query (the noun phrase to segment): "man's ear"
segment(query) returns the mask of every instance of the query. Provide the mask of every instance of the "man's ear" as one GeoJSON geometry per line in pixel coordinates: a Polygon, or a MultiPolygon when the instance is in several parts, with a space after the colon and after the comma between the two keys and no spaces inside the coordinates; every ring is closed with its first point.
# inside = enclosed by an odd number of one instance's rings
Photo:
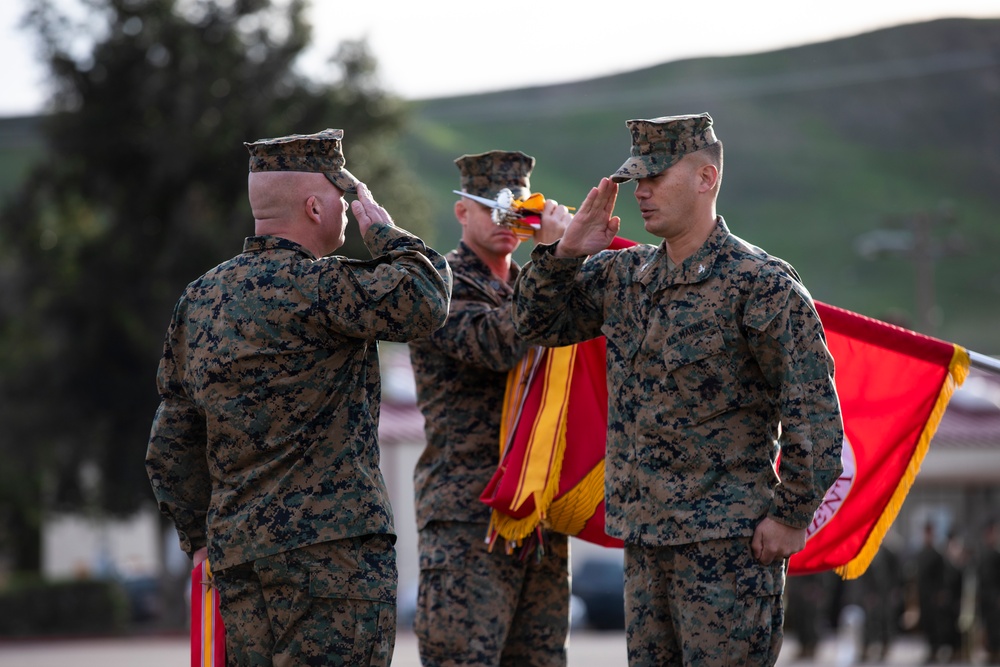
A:
{"type": "Polygon", "coordinates": [[[707,192],[716,187],[719,177],[719,170],[715,165],[706,163],[701,166],[698,171],[699,177],[699,192],[707,192]]]}
{"type": "Polygon", "coordinates": [[[464,200],[460,199],[454,203],[454,212],[457,220],[463,227],[467,224],[468,206],[464,200]]]}
{"type": "Polygon", "coordinates": [[[318,197],[311,195],[304,201],[304,210],[307,217],[311,220],[317,223],[321,223],[322,205],[318,197]]]}

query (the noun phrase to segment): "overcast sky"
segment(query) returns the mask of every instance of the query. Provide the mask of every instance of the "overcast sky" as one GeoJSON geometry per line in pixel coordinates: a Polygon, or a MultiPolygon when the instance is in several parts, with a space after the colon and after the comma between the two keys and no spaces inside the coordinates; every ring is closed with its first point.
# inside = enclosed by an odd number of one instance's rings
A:
{"type": "MultiPolygon", "coordinates": [[[[341,40],[366,38],[378,61],[382,87],[410,99],[509,89],[529,85],[557,83],[621,72],[692,57],[752,53],[853,35],[884,27],[945,17],[1000,17],[999,0],[899,0],[891,2],[848,0],[821,3],[786,0],[725,0],[694,4],[663,2],[596,5],[575,0],[525,3],[532,13],[518,18],[504,17],[503,5],[454,0],[362,0],[353,3],[313,0],[314,45],[301,62],[305,72],[321,80],[329,73],[325,63],[341,40]]],[[[33,0],[0,0],[0,117],[40,112],[47,94],[33,36],[17,27],[25,9],[33,0]]]]}

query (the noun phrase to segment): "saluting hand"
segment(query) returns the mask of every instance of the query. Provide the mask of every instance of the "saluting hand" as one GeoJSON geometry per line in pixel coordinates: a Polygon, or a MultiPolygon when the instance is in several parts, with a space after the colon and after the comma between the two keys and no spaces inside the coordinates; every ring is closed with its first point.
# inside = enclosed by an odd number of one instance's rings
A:
{"type": "Polygon", "coordinates": [[[619,186],[608,178],[602,178],[598,186],[591,189],[586,198],[570,221],[554,253],[556,257],[581,257],[594,254],[608,247],[617,234],[620,226],[620,217],[612,215],[616,201],[619,186]]]}
{"type": "Polygon", "coordinates": [[[357,187],[357,199],[351,202],[351,209],[357,219],[362,237],[364,236],[371,225],[376,222],[380,222],[390,225],[394,224],[389,213],[374,200],[366,184],[360,182],[357,187]]]}

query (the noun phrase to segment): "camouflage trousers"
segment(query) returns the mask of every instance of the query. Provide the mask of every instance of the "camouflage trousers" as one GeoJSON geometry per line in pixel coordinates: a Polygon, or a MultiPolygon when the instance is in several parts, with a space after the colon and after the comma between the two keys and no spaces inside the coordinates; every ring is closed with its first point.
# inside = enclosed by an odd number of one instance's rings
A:
{"type": "Polygon", "coordinates": [[[491,554],[485,541],[487,525],[453,522],[433,522],[419,532],[420,573],[417,609],[414,625],[423,667],[450,667],[467,666],[488,667],[565,667],[567,660],[566,645],[569,627],[569,546],[567,536],[549,533],[545,537],[545,552],[539,561],[533,552],[521,559],[520,554],[508,555],[499,543],[491,554]]]}
{"type": "Polygon", "coordinates": [[[396,598],[397,574],[393,536],[371,535],[317,544],[281,553],[215,572],[214,581],[219,590],[226,638],[227,662],[228,667],[355,666],[389,667],[396,637],[396,598]]]}
{"type": "Polygon", "coordinates": [[[682,545],[651,547],[627,544],[625,548],[625,608],[628,661],[629,667],[702,666],[752,666],[775,665],[782,642],[784,561],[765,566],[753,560],[748,537],[714,540],[682,545]]]}

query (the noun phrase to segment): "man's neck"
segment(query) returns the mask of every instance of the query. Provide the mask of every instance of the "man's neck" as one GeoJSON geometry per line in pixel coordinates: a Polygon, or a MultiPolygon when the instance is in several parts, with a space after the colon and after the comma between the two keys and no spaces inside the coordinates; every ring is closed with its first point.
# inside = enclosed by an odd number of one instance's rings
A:
{"type": "Polygon", "coordinates": [[[501,258],[496,258],[489,260],[481,257],[490,269],[492,274],[505,282],[508,282],[510,278],[511,262],[511,258],[509,254],[501,258]]]}
{"type": "Polygon", "coordinates": [[[512,260],[510,254],[500,255],[489,253],[477,248],[471,248],[473,252],[490,270],[494,276],[506,282],[509,280],[512,260]]]}
{"type": "Polygon", "coordinates": [[[255,225],[255,235],[263,235],[279,237],[298,244],[306,248],[318,258],[333,251],[327,251],[317,239],[292,225],[284,224],[263,223],[258,220],[255,225]]]}
{"type": "Polygon", "coordinates": [[[674,238],[665,239],[668,257],[675,266],[679,266],[689,257],[696,253],[706,242],[717,226],[717,215],[710,218],[704,218],[698,223],[688,228],[674,238]]]}

